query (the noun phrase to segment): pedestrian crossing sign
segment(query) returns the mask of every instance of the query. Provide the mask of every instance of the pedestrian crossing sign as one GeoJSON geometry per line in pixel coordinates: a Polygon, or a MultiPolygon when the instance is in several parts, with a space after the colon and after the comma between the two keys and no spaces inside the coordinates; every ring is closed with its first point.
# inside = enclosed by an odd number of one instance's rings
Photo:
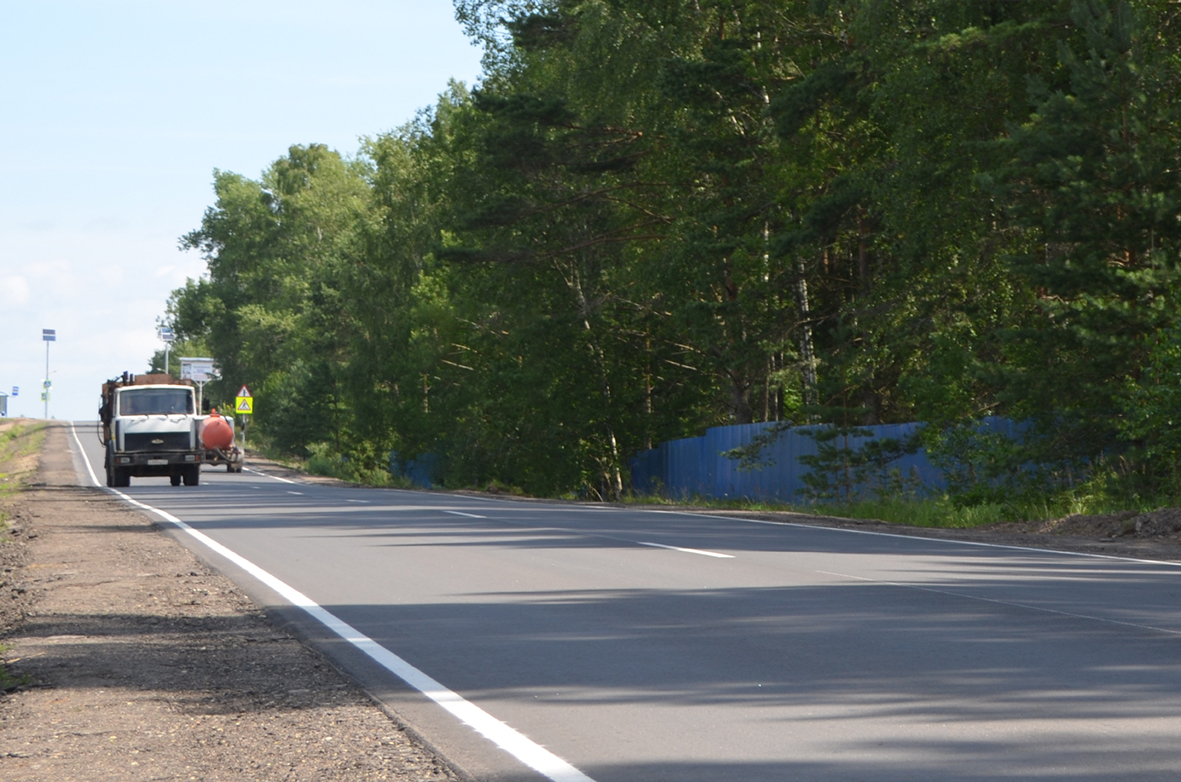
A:
{"type": "Polygon", "coordinates": [[[253,397],[247,396],[236,397],[235,412],[241,414],[253,414],[253,397]]]}

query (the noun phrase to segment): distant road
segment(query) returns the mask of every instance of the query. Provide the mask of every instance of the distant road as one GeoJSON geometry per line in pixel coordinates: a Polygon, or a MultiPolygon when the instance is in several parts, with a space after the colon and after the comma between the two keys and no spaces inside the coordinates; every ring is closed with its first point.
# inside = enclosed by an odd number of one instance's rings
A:
{"type": "MultiPolygon", "coordinates": [[[[460,714],[489,714],[508,749],[519,734],[526,767],[301,611],[292,611],[312,643],[358,677],[437,747],[481,779],[707,782],[765,780],[1176,780],[1181,764],[1181,568],[1165,564],[620,508],[474,498],[435,493],[341,488],[206,471],[199,487],[170,487],[166,479],[133,479],[127,496],[167,513],[303,595],[323,620],[343,622],[409,668],[453,694],[460,714]]],[[[282,605],[281,591],[223,554],[204,552],[255,595],[282,605]]],[[[101,455],[92,424],[76,424],[79,441],[101,479],[101,455]]],[[[91,483],[80,459],[81,483],[91,483]]]]}

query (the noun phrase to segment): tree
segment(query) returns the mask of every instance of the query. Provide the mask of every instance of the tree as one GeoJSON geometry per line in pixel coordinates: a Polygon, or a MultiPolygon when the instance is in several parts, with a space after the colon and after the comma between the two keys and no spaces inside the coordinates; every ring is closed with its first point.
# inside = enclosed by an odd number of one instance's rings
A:
{"type": "Polygon", "coordinates": [[[1034,76],[1030,81],[1034,115],[1001,143],[1010,161],[992,180],[1007,206],[1008,225],[1023,236],[1020,250],[1011,254],[1011,267],[1035,292],[1027,316],[1005,334],[1004,393],[1016,414],[1034,417],[1054,449],[1067,456],[1094,458],[1117,442],[1118,398],[1126,383],[1138,379],[1158,330],[1177,320],[1176,291],[1181,247],[1181,167],[1177,167],[1181,128],[1176,98],[1181,75],[1176,53],[1153,42],[1169,28],[1125,2],[1075,2],[1070,10],[1071,34],[1058,49],[1062,72],[1057,82],[1034,76]]]}
{"type": "MultiPolygon", "coordinates": [[[[338,436],[347,424],[340,381],[341,368],[347,364],[352,315],[340,292],[350,261],[358,251],[358,234],[369,199],[362,167],[349,163],[322,145],[294,146],[256,182],[228,172],[215,172],[216,205],[207,210],[200,228],[182,237],[181,248],[201,251],[208,263],[209,275],[174,292],[168,311],[179,337],[204,340],[221,367],[223,383],[236,387],[248,383],[260,393],[256,419],[264,431],[278,435],[283,428],[271,415],[282,408],[278,401],[289,396],[294,382],[305,397],[330,400],[311,412],[327,416],[319,426],[338,436]]],[[[306,440],[280,438],[295,451],[307,445],[306,440]]]]}

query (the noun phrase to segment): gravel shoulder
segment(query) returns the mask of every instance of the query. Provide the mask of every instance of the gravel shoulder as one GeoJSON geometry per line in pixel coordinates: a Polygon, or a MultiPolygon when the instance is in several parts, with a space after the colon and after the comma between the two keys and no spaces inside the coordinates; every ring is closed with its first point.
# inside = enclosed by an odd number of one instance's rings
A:
{"type": "Polygon", "coordinates": [[[230,580],[212,571],[140,513],[102,491],[76,486],[66,442],[67,429],[60,424],[49,429],[35,484],[8,505],[7,542],[0,544],[0,652],[10,675],[26,683],[0,696],[0,778],[9,782],[94,782],[100,780],[416,780],[457,780],[463,777],[315,653],[276,627],[230,580]]]}

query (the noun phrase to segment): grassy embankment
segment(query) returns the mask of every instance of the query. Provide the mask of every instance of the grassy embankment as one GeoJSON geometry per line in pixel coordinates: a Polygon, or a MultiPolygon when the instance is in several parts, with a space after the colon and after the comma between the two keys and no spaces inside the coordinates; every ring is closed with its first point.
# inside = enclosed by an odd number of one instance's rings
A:
{"type": "Polygon", "coordinates": [[[659,496],[635,495],[625,498],[624,502],[630,504],[661,504],[687,506],[709,509],[766,512],[786,512],[831,517],[880,521],[922,527],[945,528],[971,528],[1003,521],[1029,520],[1035,518],[1051,518],[1048,506],[1044,515],[1031,508],[1015,508],[999,505],[981,505],[959,508],[945,498],[919,500],[911,499],[879,499],[848,502],[829,502],[804,505],[744,499],[722,500],[698,497],[671,499],[659,496]]]}
{"type": "Polygon", "coordinates": [[[1030,495],[1015,497],[1009,502],[963,505],[945,496],[925,499],[903,498],[867,499],[849,502],[834,502],[799,505],[739,499],[733,500],[718,500],[696,497],[673,500],[657,496],[635,496],[624,500],[630,503],[674,504],[726,510],[782,511],[843,518],[870,520],[932,528],[974,528],[998,523],[1049,520],[1077,514],[1101,514],[1123,511],[1145,512],[1179,505],[1181,499],[1170,496],[1126,496],[1109,493],[1103,480],[1099,480],[1056,495],[1030,495]]]}
{"type": "MultiPolygon", "coordinates": [[[[15,419],[0,421],[0,547],[9,541],[5,532],[8,515],[6,507],[11,499],[22,490],[35,474],[37,465],[37,458],[45,433],[45,422],[33,422],[15,419]]],[[[0,693],[22,683],[10,676],[0,663],[0,693]]],[[[0,573],[0,586],[5,580],[0,573]]]]}
{"type": "Polygon", "coordinates": [[[2,506],[16,494],[21,491],[35,473],[37,464],[36,455],[40,450],[45,434],[45,423],[38,421],[28,421],[21,419],[0,422],[0,530],[4,525],[7,514],[2,506]]]}

